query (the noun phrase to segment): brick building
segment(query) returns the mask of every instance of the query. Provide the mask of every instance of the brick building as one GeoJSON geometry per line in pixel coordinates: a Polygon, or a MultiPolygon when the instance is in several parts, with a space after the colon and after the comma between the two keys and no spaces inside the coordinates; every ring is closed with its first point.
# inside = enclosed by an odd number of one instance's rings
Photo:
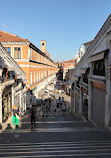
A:
{"type": "Polygon", "coordinates": [[[9,33],[2,31],[0,31],[0,41],[6,49],[15,60],[17,63],[22,69],[26,74],[27,84],[26,82],[28,92],[27,93],[27,104],[34,103],[36,103],[36,98],[38,97],[38,93],[41,89],[45,87],[46,84],[56,76],[56,72],[58,71],[58,67],[57,66],[50,58],[50,56],[46,49],[46,41],[42,41],[40,42],[40,46],[41,50],[40,50],[32,43],[29,40],[21,38],[19,36],[9,33]]]}

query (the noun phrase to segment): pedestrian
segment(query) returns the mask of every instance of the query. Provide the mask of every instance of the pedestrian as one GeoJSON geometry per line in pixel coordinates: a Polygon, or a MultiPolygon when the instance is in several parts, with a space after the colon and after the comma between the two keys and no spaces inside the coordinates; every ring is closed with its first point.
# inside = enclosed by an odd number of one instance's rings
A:
{"type": "Polygon", "coordinates": [[[47,99],[46,106],[47,113],[50,112],[50,99],[47,99]]]}
{"type": "Polygon", "coordinates": [[[56,108],[55,115],[56,116],[58,116],[59,108],[59,101],[56,105],[56,106],[55,110],[56,108]]]}
{"type": "Polygon", "coordinates": [[[64,101],[64,97],[62,97],[62,101],[64,101]]]}
{"type": "Polygon", "coordinates": [[[62,106],[62,102],[63,102],[60,96],[59,98],[59,102],[60,108],[62,106]]]}
{"type": "MultiPolygon", "coordinates": [[[[51,96],[49,99],[49,108],[51,108],[51,96]]],[[[49,110],[50,112],[50,109],[49,110]]]]}
{"type": "Polygon", "coordinates": [[[45,102],[44,101],[42,108],[43,117],[46,117],[47,115],[47,107],[45,102]]]}
{"type": "Polygon", "coordinates": [[[36,126],[36,121],[35,123],[36,116],[36,112],[35,107],[36,106],[32,105],[31,110],[31,129],[33,129],[33,124],[35,128],[36,126]]]}
{"type": "Polygon", "coordinates": [[[62,104],[62,116],[65,116],[66,107],[65,100],[62,104]]]}
{"type": "Polygon", "coordinates": [[[18,124],[19,126],[19,120],[21,117],[21,113],[20,115],[19,108],[15,105],[13,105],[13,111],[12,109],[13,119],[13,125],[17,127],[16,128],[17,130],[19,128],[18,124]]]}

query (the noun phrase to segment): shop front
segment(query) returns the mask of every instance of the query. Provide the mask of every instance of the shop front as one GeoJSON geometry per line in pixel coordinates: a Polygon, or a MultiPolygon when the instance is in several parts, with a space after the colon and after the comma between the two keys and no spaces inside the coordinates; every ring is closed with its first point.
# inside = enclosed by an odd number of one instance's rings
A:
{"type": "Polygon", "coordinates": [[[83,99],[82,104],[83,102],[83,106],[82,110],[83,108],[82,112],[83,116],[88,120],[88,90],[82,87],[82,89],[81,87],[83,97],[82,97],[83,99]]]}
{"type": "Polygon", "coordinates": [[[2,98],[3,96],[2,103],[2,121],[4,122],[9,118],[7,117],[11,116],[12,112],[12,98],[11,87],[7,88],[6,88],[3,93],[2,98]]]}
{"type": "Polygon", "coordinates": [[[20,110],[20,94],[17,94],[14,98],[14,105],[16,105],[20,110]]]}

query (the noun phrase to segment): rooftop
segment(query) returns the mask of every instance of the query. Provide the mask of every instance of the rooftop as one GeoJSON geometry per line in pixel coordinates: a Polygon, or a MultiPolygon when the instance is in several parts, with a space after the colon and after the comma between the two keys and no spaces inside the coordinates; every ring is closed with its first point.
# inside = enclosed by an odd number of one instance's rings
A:
{"type": "Polygon", "coordinates": [[[0,31],[0,42],[28,42],[28,39],[25,39],[21,38],[18,36],[14,34],[3,31],[0,31]]]}
{"type": "Polygon", "coordinates": [[[67,61],[63,61],[63,63],[75,63],[75,60],[69,60],[67,61]]]}

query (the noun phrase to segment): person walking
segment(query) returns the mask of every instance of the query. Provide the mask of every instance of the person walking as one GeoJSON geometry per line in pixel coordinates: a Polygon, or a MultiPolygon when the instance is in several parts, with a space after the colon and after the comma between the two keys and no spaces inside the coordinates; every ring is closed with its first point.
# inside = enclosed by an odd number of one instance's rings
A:
{"type": "Polygon", "coordinates": [[[43,117],[46,117],[47,115],[47,107],[45,102],[44,101],[42,108],[43,117]]]}
{"type": "Polygon", "coordinates": [[[64,101],[64,97],[62,97],[62,101],[64,101]]]}
{"type": "Polygon", "coordinates": [[[65,116],[66,106],[65,101],[63,101],[62,106],[62,116],[65,116]]]}
{"type": "Polygon", "coordinates": [[[19,120],[21,117],[21,113],[20,115],[19,108],[15,105],[13,105],[13,109],[12,112],[13,116],[13,120],[11,121],[13,121],[13,125],[17,127],[15,128],[18,129],[19,128],[18,124],[19,126],[19,120]]]}
{"type": "Polygon", "coordinates": [[[31,110],[31,129],[33,129],[33,127],[37,127],[36,126],[36,121],[35,123],[36,113],[35,107],[36,106],[32,105],[31,110]],[[34,125],[35,126],[33,126],[33,125],[34,125]]]}
{"type": "Polygon", "coordinates": [[[59,99],[59,104],[62,110],[62,104],[63,102],[60,96],[59,99]]]}
{"type": "Polygon", "coordinates": [[[59,102],[57,102],[55,109],[55,116],[58,116],[59,108],[59,102]]]}
{"type": "Polygon", "coordinates": [[[51,96],[49,99],[49,111],[50,113],[51,103],[51,96]]]}

